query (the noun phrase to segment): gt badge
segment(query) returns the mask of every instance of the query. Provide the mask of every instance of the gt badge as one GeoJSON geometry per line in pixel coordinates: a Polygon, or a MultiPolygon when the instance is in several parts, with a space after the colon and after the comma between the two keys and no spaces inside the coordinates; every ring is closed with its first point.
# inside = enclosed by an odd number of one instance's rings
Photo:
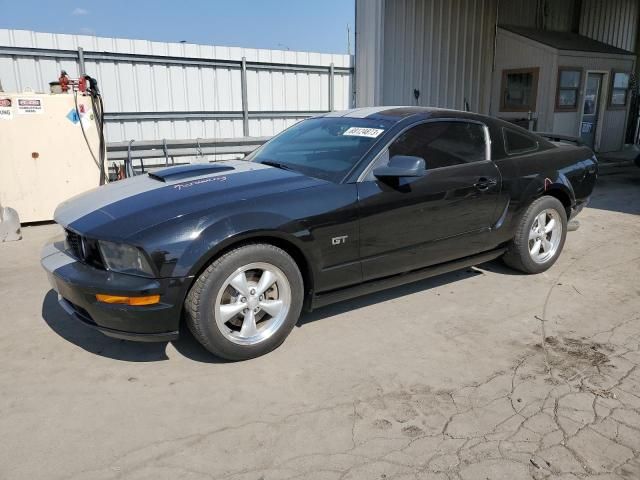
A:
{"type": "Polygon", "coordinates": [[[333,237],[332,240],[332,245],[336,246],[338,245],[345,244],[348,237],[347,235],[343,235],[345,236],[333,237]]]}

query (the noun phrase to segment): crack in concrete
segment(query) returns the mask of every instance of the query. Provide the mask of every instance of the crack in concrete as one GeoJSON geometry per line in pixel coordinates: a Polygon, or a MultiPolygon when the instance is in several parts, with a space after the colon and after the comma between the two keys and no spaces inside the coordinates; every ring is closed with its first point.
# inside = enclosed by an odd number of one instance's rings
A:
{"type": "Polygon", "coordinates": [[[108,467],[78,473],[74,478],[85,478],[94,474],[116,479],[129,477],[150,465],[173,472],[181,471],[206,478],[231,479],[266,472],[294,472],[286,478],[299,478],[308,473],[307,465],[312,464],[314,472],[322,471],[342,479],[360,476],[355,472],[373,466],[405,474],[407,468],[416,479],[421,474],[443,474],[450,478],[471,478],[466,474],[478,466],[491,463],[492,468],[516,464],[527,468],[532,478],[571,473],[579,478],[604,472],[615,473],[635,466],[629,462],[640,460],[640,445],[632,448],[622,443],[620,436],[621,426],[640,435],[640,426],[625,418],[631,411],[638,415],[640,406],[630,407],[617,398],[615,392],[628,390],[628,394],[636,398],[638,364],[633,363],[621,373],[610,362],[640,350],[640,346],[611,355],[602,344],[596,344],[591,341],[604,332],[613,336],[618,329],[630,323],[625,321],[603,332],[599,332],[581,342],[608,357],[608,362],[581,368],[578,375],[567,376],[562,367],[573,368],[555,360],[567,354],[567,346],[578,347],[575,339],[547,342],[551,371],[548,380],[545,362],[533,350],[521,356],[510,370],[497,372],[484,380],[446,392],[434,392],[408,388],[320,408],[291,413],[275,421],[253,421],[149,444],[127,453],[115,461],[113,465],[122,465],[117,473],[108,467]],[[350,416],[348,448],[340,447],[320,453],[308,453],[222,474],[208,472],[180,462],[183,454],[224,434],[258,426],[278,430],[324,413],[350,416]],[[594,468],[589,449],[583,442],[586,432],[612,444],[618,458],[610,459],[611,469],[594,468]],[[615,434],[609,437],[593,428],[606,420],[615,424],[615,434]],[[349,465],[342,468],[320,468],[329,458],[339,456],[349,465]],[[587,383],[596,377],[612,380],[611,386],[600,390],[587,383]],[[376,441],[395,439],[400,445],[396,448],[385,448],[377,452],[376,441]],[[391,418],[373,427],[368,426],[380,413],[391,418]],[[583,408],[574,402],[576,394],[588,399],[583,408]],[[390,431],[384,436],[375,435],[374,428],[386,428],[390,431]],[[555,432],[562,434],[549,444],[546,440],[555,432]],[[562,458],[563,450],[570,456],[562,458]]]}

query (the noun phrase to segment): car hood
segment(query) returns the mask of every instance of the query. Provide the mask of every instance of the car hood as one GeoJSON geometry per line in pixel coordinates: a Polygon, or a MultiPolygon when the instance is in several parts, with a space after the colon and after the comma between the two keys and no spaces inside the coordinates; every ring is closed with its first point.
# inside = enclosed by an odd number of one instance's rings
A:
{"type": "Polygon", "coordinates": [[[113,239],[123,239],[163,222],[187,215],[208,213],[217,208],[224,209],[225,205],[257,199],[263,196],[315,186],[326,182],[302,174],[252,162],[236,160],[205,164],[197,164],[165,168],[102,186],[73,197],[59,205],[54,214],[55,221],[64,227],[94,238],[113,239]]]}

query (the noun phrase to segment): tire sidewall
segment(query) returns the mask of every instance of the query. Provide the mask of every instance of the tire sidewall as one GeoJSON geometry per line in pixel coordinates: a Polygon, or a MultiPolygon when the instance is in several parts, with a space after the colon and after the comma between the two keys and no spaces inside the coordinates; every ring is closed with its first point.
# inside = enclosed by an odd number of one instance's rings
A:
{"type": "Polygon", "coordinates": [[[282,250],[270,245],[255,244],[241,247],[222,258],[214,271],[205,280],[200,299],[199,315],[202,328],[201,332],[207,341],[209,349],[220,356],[230,360],[241,360],[264,355],[279,346],[289,334],[297,322],[302,308],[304,291],[302,277],[296,264],[291,257],[282,250]],[[228,340],[219,329],[215,316],[215,304],[217,297],[227,278],[240,267],[257,262],[268,263],[280,269],[284,274],[289,282],[291,290],[291,302],[288,313],[280,328],[267,339],[255,345],[241,345],[228,340]]]}

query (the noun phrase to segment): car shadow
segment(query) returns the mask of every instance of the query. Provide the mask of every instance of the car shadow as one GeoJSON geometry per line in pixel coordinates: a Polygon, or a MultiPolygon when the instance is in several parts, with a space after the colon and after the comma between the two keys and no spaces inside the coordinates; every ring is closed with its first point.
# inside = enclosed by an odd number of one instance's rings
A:
{"type": "MultiPolygon", "coordinates": [[[[166,351],[168,342],[134,342],[110,338],[74,319],[64,311],[59,304],[56,292],[51,289],[45,296],[42,306],[42,317],[48,326],[57,334],[64,339],[90,353],[112,359],[129,362],[154,362],[168,360],[166,351]]],[[[187,328],[182,328],[180,334],[180,339],[171,343],[180,354],[194,361],[206,363],[225,363],[225,361],[214,356],[198,343],[187,328]]]]}
{"type": "Polygon", "coordinates": [[[501,275],[518,276],[526,275],[525,274],[508,266],[500,259],[498,259],[479,265],[475,267],[481,271],[487,271],[501,275]]]}
{"type": "Polygon", "coordinates": [[[443,274],[411,283],[395,287],[326,306],[305,314],[304,313],[297,325],[299,327],[312,322],[344,313],[353,310],[366,307],[419,292],[427,290],[482,274],[482,270],[486,269],[487,263],[477,267],[463,269],[443,274]]]}
{"type": "MultiPolygon", "coordinates": [[[[110,338],[72,318],[59,305],[56,292],[51,289],[45,296],[42,306],[42,317],[48,326],[62,338],[90,353],[112,359],[128,362],[153,362],[169,360],[166,351],[168,342],[134,342],[110,338]]],[[[302,327],[306,324],[361,308],[430,289],[482,274],[483,270],[506,274],[519,274],[503,266],[500,262],[494,261],[471,268],[467,268],[348,300],[320,308],[309,313],[303,313],[296,327],[302,327]]],[[[196,362],[216,364],[229,362],[213,355],[198,343],[184,323],[181,328],[179,339],[171,343],[180,354],[196,362]]]]}

